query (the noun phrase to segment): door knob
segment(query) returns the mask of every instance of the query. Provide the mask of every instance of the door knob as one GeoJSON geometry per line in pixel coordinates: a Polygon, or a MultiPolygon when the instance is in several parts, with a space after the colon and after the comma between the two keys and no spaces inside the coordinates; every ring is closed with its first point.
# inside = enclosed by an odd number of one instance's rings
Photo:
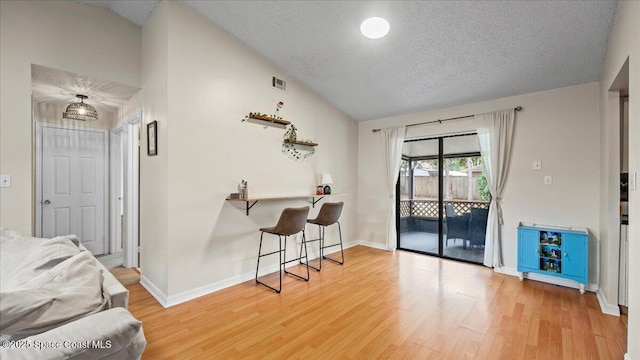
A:
{"type": "Polygon", "coordinates": [[[51,204],[51,201],[47,199],[46,201],[45,199],[43,203],[46,205],[51,204]]]}

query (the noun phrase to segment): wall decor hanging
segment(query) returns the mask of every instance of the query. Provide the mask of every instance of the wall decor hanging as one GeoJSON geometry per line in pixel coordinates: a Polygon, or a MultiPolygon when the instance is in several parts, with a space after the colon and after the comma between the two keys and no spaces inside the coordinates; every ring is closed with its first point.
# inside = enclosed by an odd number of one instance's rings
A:
{"type": "Polygon", "coordinates": [[[282,128],[287,130],[284,135],[282,146],[282,152],[286,154],[292,159],[299,161],[303,161],[312,156],[315,152],[315,148],[313,148],[319,144],[309,140],[298,139],[297,134],[297,128],[289,121],[285,120],[281,117],[280,112],[284,105],[284,102],[280,101],[276,104],[274,115],[269,115],[257,112],[251,112],[240,121],[243,122],[251,122],[263,125],[265,130],[269,126],[282,128]]]}
{"type": "Polygon", "coordinates": [[[291,124],[288,130],[284,135],[282,147],[282,152],[288,155],[292,159],[299,161],[303,161],[307,159],[312,156],[315,152],[315,146],[318,146],[318,144],[309,140],[298,139],[297,134],[297,130],[295,125],[291,124]]]}
{"type": "Polygon", "coordinates": [[[147,152],[148,156],[156,156],[157,154],[157,121],[154,121],[147,124],[147,152]]]}

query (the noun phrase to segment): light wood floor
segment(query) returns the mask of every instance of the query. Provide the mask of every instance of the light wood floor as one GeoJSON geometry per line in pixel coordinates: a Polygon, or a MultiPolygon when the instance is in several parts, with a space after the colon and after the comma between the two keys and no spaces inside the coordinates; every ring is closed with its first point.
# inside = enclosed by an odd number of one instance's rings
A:
{"type": "Polygon", "coordinates": [[[359,246],[346,250],[345,266],[324,262],[322,273],[312,272],[308,283],[286,276],[282,295],[277,294],[251,281],[166,309],[162,308],[139,284],[130,286],[130,310],[142,323],[148,343],[143,359],[218,359],[251,358],[288,359],[294,358],[353,359],[395,358],[419,359],[622,359],[626,349],[626,329],[620,318],[602,314],[594,293],[580,295],[577,290],[526,280],[522,283],[515,277],[498,274],[487,268],[400,251],[392,253],[359,246]]]}

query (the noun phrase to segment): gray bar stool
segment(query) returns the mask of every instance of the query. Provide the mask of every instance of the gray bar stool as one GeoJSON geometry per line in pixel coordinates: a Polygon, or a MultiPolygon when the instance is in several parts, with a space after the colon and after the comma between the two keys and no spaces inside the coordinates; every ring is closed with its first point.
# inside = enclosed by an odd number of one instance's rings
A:
{"type": "MultiPolygon", "coordinates": [[[[341,227],[339,221],[343,206],[343,202],[339,202],[335,203],[324,203],[321,208],[316,218],[307,220],[307,223],[318,225],[319,233],[319,237],[316,239],[307,240],[307,242],[313,242],[317,241],[320,243],[319,248],[319,264],[318,268],[308,265],[308,259],[306,264],[315,270],[320,271],[322,267],[322,260],[325,259],[341,265],[344,264],[344,253],[341,232],[341,227]],[[339,242],[331,245],[325,245],[325,230],[327,226],[333,225],[337,223],[339,231],[339,242]],[[341,253],[341,260],[336,260],[324,255],[324,249],[328,248],[340,245],[341,253]]],[[[301,252],[302,250],[302,243],[301,245],[301,252]]],[[[302,264],[302,259],[300,259],[300,260],[302,264]]]]}
{"type": "Polygon", "coordinates": [[[302,249],[304,246],[304,258],[308,262],[306,241],[305,234],[305,225],[309,210],[309,206],[300,208],[285,208],[281,214],[279,221],[275,227],[265,228],[260,229],[261,233],[258,259],[257,263],[255,279],[257,283],[267,287],[273,290],[277,293],[281,293],[283,273],[288,274],[300,279],[307,281],[309,280],[309,265],[305,266],[307,274],[306,278],[302,276],[286,271],[285,264],[295,261],[302,263],[302,249]],[[278,253],[279,255],[279,288],[275,288],[264,283],[258,280],[258,274],[260,258],[278,253]],[[302,232],[301,252],[298,258],[290,260],[286,260],[286,249],[287,237],[298,233],[302,232]],[[261,253],[263,238],[264,233],[278,235],[279,241],[279,250],[264,254],[261,253]],[[283,250],[282,239],[284,236],[284,248],[283,250]]]}

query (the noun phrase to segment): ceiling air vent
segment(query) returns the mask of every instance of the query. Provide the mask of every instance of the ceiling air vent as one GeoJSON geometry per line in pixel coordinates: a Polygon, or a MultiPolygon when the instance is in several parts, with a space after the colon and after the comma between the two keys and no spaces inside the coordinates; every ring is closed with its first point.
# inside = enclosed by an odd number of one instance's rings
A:
{"type": "Polygon", "coordinates": [[[277,89],[284,91],[286,91],[286,81],[278,78],[274,76],[272,78],[272,86],[277,89]]]}

